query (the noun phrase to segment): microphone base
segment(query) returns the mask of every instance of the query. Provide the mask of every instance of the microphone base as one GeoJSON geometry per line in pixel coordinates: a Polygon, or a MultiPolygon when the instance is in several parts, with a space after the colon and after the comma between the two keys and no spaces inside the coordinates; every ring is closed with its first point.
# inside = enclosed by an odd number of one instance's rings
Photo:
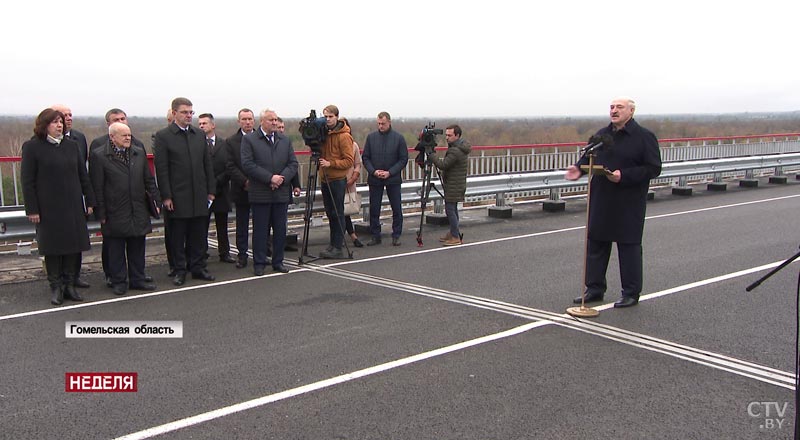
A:
{"type": "Polygon", "coordinates": [[[566,313],[571,316],[575,317],[586,318],[591,318],[599,316],[599,311],[593,308],[589,308],[584,306],[578,307],[570,307],[566,309],[566,313]]]}

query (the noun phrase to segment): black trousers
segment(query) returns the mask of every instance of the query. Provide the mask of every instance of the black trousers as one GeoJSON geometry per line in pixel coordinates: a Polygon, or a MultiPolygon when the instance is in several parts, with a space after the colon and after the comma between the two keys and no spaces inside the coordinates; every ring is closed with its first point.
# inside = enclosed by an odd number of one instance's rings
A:
{"type": "Polygon", "coordinates": [[[184,274],[188,271],[192,273],[201,273],[206,267],[206,260],[205,255],[208,247],[207,238],[208,225],[206,216],[201,217],[181,218],[170,217],[170,233],[169,241],[175,270],[177,274],[184,274]]]}
{"type": "Polygon", "coordinates": [[[44,259],[48,282],[52,288],[59,288],[68,284],[73,284],[78,275],[81,253],[61,255],[45,255],[44,259]]]}
{"type": "Polygon", "coordinates": [[[163,230],[165,249],[169,267],[171,272],[176,268],[175,264],[174,259],[172,255],[171,242],[170,213],[170,212],[166,208],[162,208],[161,215],[163,219],[163,230]]]}
{"type": "Polygon", "coordinates": [[[215,212],[209,211],[207,222],[207,229],[210,225],[212,213],[215,219],[215,224],[217,235],[219,257],[225,257],[230,255],[230,243],[228,235],[228,212],[215,212]]]}
{"type": "Polygon", "coordinates": [[[127,288],[129,282],[131,286],[144,284],[145,271],[145,236],[138,236],[136,237],[104,237],[104,243],[108,242],[108,268],[113,286],[123,286],[127,288]]]}
{"type": "MultiPolygon", "coordinates": [[[[635,244],[623,243],[617,243],[621,282],[622,286],[622,296],[629,296],[638,298],[642,290],[643,278],[642,246],[640,242],[635,244]]],[[[605,293],[607,287],[606,274],[612,246],[612,242],[600,241],[589,239],[587,256],[585,285],[589,293],[605,293]]]]}

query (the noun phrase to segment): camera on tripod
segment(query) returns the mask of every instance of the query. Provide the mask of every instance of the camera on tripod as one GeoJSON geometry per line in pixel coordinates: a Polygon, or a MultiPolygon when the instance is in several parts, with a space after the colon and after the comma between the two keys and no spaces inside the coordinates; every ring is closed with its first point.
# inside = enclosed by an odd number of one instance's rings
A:
{"type": "Polygon", "coordinates": [[[311,149],[313,153],[318,155],[321,154],[322,146],[325,140],[327,134],[326,119],[322,117],[317,118],[315,109],[312,109],[308,117],[300,121],[299,130],[305,144],[311,149]]]}
{"type": "Polygon", "coordinates": [[[429,122],[421,131],[418,137],[419,142],[415,148],[415,150],[420,152],[414,161],[420,166],[423,166],[427,160],[433,155],[437,144],[436,135],[440,135],[445,132],[441,129],[435,129],[435,122],[429,122]]]}

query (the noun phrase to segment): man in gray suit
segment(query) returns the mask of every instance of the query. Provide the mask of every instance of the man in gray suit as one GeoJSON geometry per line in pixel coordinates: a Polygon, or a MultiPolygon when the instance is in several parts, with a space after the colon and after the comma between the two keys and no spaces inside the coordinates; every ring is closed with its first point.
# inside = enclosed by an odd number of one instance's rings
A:
{"type": "Polygon", "coordinates": [[[298,164],[290,139],[278,132],[278,118],[275,111],[267,109],[261,112],[261,123],[259,128],[242,138],[241,149],[241,160],[242,168],[249,181],[248,195],[253,214],[253,238],[254,274],[260,276],[264,274],[264,269],[267,263],[267,238],[271,227],[273,240],[272,247],[273,251],[271,263],[274,271],[285,273],[289,271],[283,264],[286,235],[287,215],[292,189],[290,183],[293,177],[297,174],[298,164]]]}
{"type": "Polygon", "coordinates": [[[193,103],[187,98],[180,97],[173,99],[171,107],[174,119],[170,125],[156,133],[154,147],[155,168],[164,209],[169,212],[168,220],[170,232],[169,245],[175,266],[175,275],[172,283],[179,287],[185,283],[187,270],[191,272],[192,278],[210,281],[216,279],[206,270],[207,231],[208,208],[214,199],[216,186],[211,158],[207,148],[206,137],[201,130],[192,126],[193,103]]]}

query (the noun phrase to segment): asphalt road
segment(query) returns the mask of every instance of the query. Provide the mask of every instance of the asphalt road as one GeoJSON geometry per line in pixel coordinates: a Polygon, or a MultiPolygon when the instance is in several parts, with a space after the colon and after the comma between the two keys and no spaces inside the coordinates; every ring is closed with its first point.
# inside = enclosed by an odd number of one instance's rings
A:
{"type": "MultiPolygon", "coordinates": [[[[490,219],[483,208],[462,213],[466,245],[444,249],[435,241],[445,227],[425,227],[425,247],[417,247],[413,236],[419,217],[406,218],[403,245],[356,248],[354,260],[318,261],[290,272],[257,278],[228,264],[210,263],[216,283],[190,281],[182,289],[171,289],[164,266],[148,268],[160,286],[158,293],[114,296],[93,273],[86,302],[50,307],[44,280],[0,285],[0,439],[170,438],[181,439],[782,439],[793,438],[797,263],[790,265],[749,294],[744,289],[776,264],[797,253],[800,240],[797,223],[800,182],[792,178],[788,184],[742,189],[731,183],[727,192],[708,192],[697,186],[692,197],[674,196],[665,188],[649,203],[644,242],[645,284],[641,305],[620,311],[610,307],[620,291],[615,254],[609,267],[609,288],[599,318],[578,321],[563,314],[580,291],[585,199],[570,199],[563,213],[544,213],[539,204],[516,205],[513,219],[490,219]],[[182,321],[183,338],[82,339],[65,337],[65,321],[182,321]],[[66,372],[137,372],[137,393],[66,393],[66,372]]],[[[324,230],[317,230],[309,250],[315,253],[324,247],[324,230]]]]}

